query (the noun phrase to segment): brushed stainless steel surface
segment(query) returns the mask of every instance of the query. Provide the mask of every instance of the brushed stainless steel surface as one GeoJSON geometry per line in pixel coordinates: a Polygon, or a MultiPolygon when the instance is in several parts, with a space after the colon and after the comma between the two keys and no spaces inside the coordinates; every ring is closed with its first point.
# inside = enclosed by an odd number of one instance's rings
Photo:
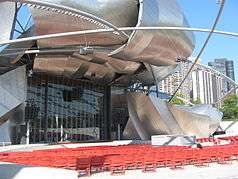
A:
{"type": "Polygon", "coordinates": [[[116,73],[123,74],[132,74],[142,65],[139,63],[130,61],[126,61],[110,57],[107,54],[109,53],[105,52],[94,52],[93,56],[94,56],[95,59],[104,59],[108,64],[108,66],[112,68],[116,73]]]}
{"type": "MultiPolygon", "coordinates": [[[[20,65],[17,62],[21,59],[24,54],[24,51],[30,48],[34,45],[35,42],[34,41],[30,41],[28,42],[13,44],[9,45],[3,49],[0,53],[0,74],[4,73],[10,70],[14,69],[20,65]]],[[[33,27],[31,27],[21,35],[18,37],[21,38],[28,37],[33,35],[34,34],[34,30],[33,27]]]]}
{"type": "MultiPolygon", "coordinates": [[[[136,63],[114,59],[106,55],[111,52],[109,50],[96,52],[92,55],[79,56],[79,60],[70,60],[54,57],[48,56],[48,59],[36,59],[34,69],[37,71],[45,72],[53,74],[80,78],[80,77],[89,79],[100,80],[107,82],[113,80],[115,73],[126,74],[130,74],[137,70],[140,65],[136,63]],[[105,61],[105,65],[99,65],[92,63],[87,63],[87,61],[105,61]]],[[[45,0],[44,2],[49,2],[81,10],[104,19],[117,26],[134,26],[137,21],[138,12],[137,1],[125,0],[121,1],[117,0],[111,1],[106,0],[100,1],[91,0],[87,1],[82,0],[76,1],[69,1],[53,0],[49,1],[45,0]],[[123,12],[120,8],[124,8],[127,7],[123,12]]],[[[64,32],[78,30],[105,28],[99,23],[94,20],[80,16],[75,16],[72,14],[60,11],[56,11],[51,8],[47,8],[31,5],[30,8],[35,22],[36,34],[39,35],[51,33],[64,32]]],[[[113,48],[113,45],[117,45],[125,43],[128,40],[115,33],[101,33],[97,34],[73,37],[59,38],[44,40],[38,40],[37,43],[39,47],[48,47],[72,45],[97,46],[106,46],[110,45],[110,48],[113,48]]]]}
{"type": "Polygon", "coordinates": [[[106,20],[107,21],[118,27],[133,26],[135,26],[137,22],[138,13],[138,9],[137,4],[138,4],[138,0],[85,0],[43,0],[45,1],[52,2],[57,4],[61,4],[67,6],[77,9],[80,9],[84,11],[99,17],[106,20]]]}
{"type": "Polygon", "coordinates": [[[207,137],[211,134],[217,129],[222,118],[222,113],[215,108],[211,106],[207,105],[200,105],[192,107],[182,107],[173,105],[159,99],[155,97],[145,95],[141,93],[129,93],[127,97],[128,101],[128,109],[130,112],[130,118],[123,134],[125,139],[133,139],[138,135],[141,139],[145,140],[149,140],[152,135],[168,134],[177,135],[183,134],[186,135],[194,135],[198,137],[207,137]],[[144,137],[146,133],[149,136],[144,137]]]}
{"type": "Polygon", "coordinates": [[[146,67],[151,77],[149,78],[152,78],[154,82],[154,84],[158,85],[159,87],[159,83],[168,76],[174,72],[175,72],[175,71],[177,67],[177,65],[161,66],[157,66],[145,64],[146,67]]]}
{"type": "Polygon", "coordinates": [[[147,123],[145,124],[143,120],[141,120],[141,116],[138,112],[137,110],[136,112],[136,108],[134,108],[135,103],[133,103],[134,101],[133,102],[128,94],[127,102],[128,106],[128,110],[131,122],[136,130],[138,134],[142,140],[149,140],[150,136],[149,133],[151,131],[146,130],[146,126],[144,126],[149,123],[147,123]]]}
{"type": "Polygon", "coordinates": [[[57,56],[55,55],[54,57],[50,56],[40,56],[36,57],[34,65],[34,70],[35,72],[46,73],[53,75],[60,76],[65,76],[69,78],[79,79],[82,78],[90,80],[97,82],[101,82],[108,83],[114,78],[115,74],[115,72],[104,64],[100,65],[100,64],[91,63],[86,61],[81,60],[78,58],[69,57],[65,56],[57,56]]]}
{"type": "Polygon", "coordinates": [[[14,27],[14,22],[16,14],[16,3],[10,2],[0,2],[0,18],[1,16],[0,25],[0,41],[12,39],[11,38],[14,27]]]}
{"type": "MultiPolygon", "coordinates": [[[[157,66],[145,64],[146,69],[135,74],[130,74],[122,76],[117,82],[117,84],[127,85],[131,85],[135,83],[142,83],[143,85],[147,85],[151,86],[154,85],[159,85],[160,82],[169,75],[174,72],[177,66],[178,65],[162,66],[157,66]]],[[[131,64],[132,67],[136,67],[135,64],[131,64]]],[[[137,63],[138,65],[140,64],[138,63],[137,63]]]]}
{"type": "Polygon", "coordinates": [[[141,64],[135,62],[127,61],[122,60],[114,58],[108,56],[109,50],[105,49],[101,49],[103,50],[95,50],[92,54],[84,55],[79,55],[79,53],[74,53],[72,56],[76,58],[78,58],[82,60],[94,63],[102,63],[109,68],[115,72],[119,74],[132,74],[139,68],[141,64]]]}
{"type": "MultiPolygon", "coordinates": [[[[53,54],[51,53],[40,54],[35,58],[34,65],[34,71],[40,73],[46,73],[58,76],[64,76],[75,79],[85,79],[99,83],[109,84],[122,75],[122,78],[116,82],[123,84],[138,83],[154,84],[153,72],[156,83],[160,82],[176,68],[178,59],[184,59],[191,55],[195,43],[193,34],[187,31],[175,30],[140,30],[128,31],[129,38],[127,36],[122,36],[117,32],[104,32],[92,34],[86,34],[82,36],[71,36],[37,40],[37,46],[53,50],[55,47],[93,47],[94,49],[89,53],[84,54],[80,53],[80,48],[78,52],[53,54]],[[138,74],[133,74],[140,68],[142,63],[148,68],[138,74]],[[147,67],[150,63],[151,68],[147,67]]],[[[23,34],[19,38],[37,35],[46,35],[54,33],[68,32],[86,30],[105,29],[110,28],[98,20],[101,18],[117,27],[165,27],[169,26],[182,27],[188,27],[188,24],[181,10],[175,0],[42,0],[42,2],[48,2],[86,12],[98,18],[95,19],[67,11],[67,9],[60,9],[29,3],[28,5],[33,15],[35,25],[23,34]]],[[[196,135],[199,137],[206,137],[216,130],[223,115],[214,108],[210,106],[183,107],[171,105],[154,97],[150,97],[140,93],[129,93],[127,97],[127,102],[130,118],[124,132],[124,138],[140,138],[144,140],[149,140],[151,135],[164,134],[177,134],[196,135]]],[[[20,67],[14,70],[16,62],[23,56],[25,50],[31,48],[35,41],[30,41],[8,46],[0,55],[0,70],[3,69],[13,70],[0,76],[0,125],[7,120],[11,118],[15,125],[21,124],[24,117],[23,103],[26,99],[26,86],[25,67],[20,67]],[[9,49],[15,49],[16,55],[7,55],[9,49]]],[[[0,2],[0,16],[6,18],[6,22],[0,21],[0,41],[2,41],[10,39],[14,22],[16,8],[14,3],[4,2],[0,2]]]]}
{"type": "MultiPolygon", "coordinates": [[[[143,136],[143,132],[141,135],[141,131],[145,131],[147,135],[147,137],[143,138],[139,138],[145,140],[150,140],[150,136],[154,135],[155,134],[159,135],[160,134],[167,134],[171,132],[169,129],[170,129],[166,124],[166,119],[161,121],[161,117],[162,118],[160,114],[156,109],[149,97],[141,93],[129,93],[127,97],[128,103],[131,103],[131,108],[134,110],[130,112],[130,119],[130,121],[133,116],[131,116],[131,115],[135,115],[138,116],[139,123],[140,123],[143,128],[142,130],[138,130],[138,129],[134,124],[135,121],[132,120],[131,122],[136,130],[139,136],[143,136]]],[[[127,136],[127,134],[133,133],[137,133],[129,131],[133,129],[130,128],[130,123],[128,120],[128,123],[123,134],[124,138],[127,139],[131,139],[131,136],[127,136]]],[[[128,110],[130,111],[131,110],[128,104],[128,110]]]]}
{"type": "MultiPolygon", "coordinates": [[[[93,46],[97,49],[93,53],[82,56],[79,59],[84,65],[73,63],[77,66],[68,65],[72,67],[58,67],[47,61],[47,65],[53,65],[52,67],[40,64],[36,59],[35,69],[44,72],[60,75],[72,76],[91,78],[97,73],[97,79],[114,79],[116,73],[122,75],[126,75],[122,81],[133,82],[134,79],[129,77],[140,67],[141,62],[157,65],[152,67],[152,71],[156,73],[157,81],[162,79],[168,75],[173,69],[176,64],[176,59],[186,57],[191,54],[194,45],[193,37],[190,32],[171,30],[168,31],[164,30],[157,31],[145,30],[136,30],[132,32],[128,44],[128,39],[115,32],[106,32],[94,34],[89,34],[81,36],[62,37],[50,39],[38,40],[36,44],[40,47],[76,46],[93,46]],[[107,55],[119,47],[125,44],[118,54],[110,57],[107,55]]],[[[183,14],[177,4],[174,0],[140,0],[140,4],[138,0],[81,0],[41,0],[42,4],[47,3],[66,7],[85,12],[102,19],[118,27],[128,26],[126,27],[157,26],[188,26],[183,14]]],[[[67,11],[67,8],[60,10],[51,6],[43,5],[36,0],[26,1],[33,15],[35,31],[37,35],[83,30],[108,28],[102,23],[94,19],[67,11]]],[[[153,78],[150,71],[146,72],[136,76],[136,81],[140,80],[149,84],[153,83],[153,78]]],[[[62,59],[58,62],[54,56],[54,64],[59,63],[58,66],[62,66],[62,59]]]]}
{"type": "Polygon", "coordinates": [[[26,75],[25,66],[21,66],[23,67],[18,67],[18,68],[2,75],[0,75],[0,125],[11,117],[14,113],[16,108],[20,105],[25,102],[26,98],[27,85],[26,80],[26,75]]]}
{"type": "MultiPolygon", "coordinates": [[[[167,30],[153,31],[149,30],[145,31],[135,30],[132,34],[127,44],[123,46],[110,54],[112,57],[139,62],[143,62],[155,65],[175,65],[177,59],[182,58],[186,58],[191,55],[194,47],[194,38],[192,33],[188,32],[183,32],[174,30],[168,31],[167,30]]],[[[137,27],[143,26],[177,26],[179,27],[188,26],[185,18],[176,1],[172,0],[140,0],[140,6],[139,17],[137,27]]]]}
{"type": "MultiPolygon", "coordinates": [[[[136,0],[130,1],[132,0],[115,0],[111,1],[107,0],[79,0],[77,1],[73,0],[69,1],[55,0],[44,0],[41,2],[49,2],[85,11],[106,20],[111,23],[117,26],[133,26],[136,24],[138,12],[137,2],[136,0]],[[123,11],[120,9],[124,9],[123,11]]],[[[77,16],[71,13],[62,10],[58,11],[54,9],[37,5],[29,5],[35,22],[36,32],[37,35],[49,34],[50,33],[66,32],[70,31],[103,28],[106,28],[100,23],[95,20],[82,16],[77,16]]],[[[82,37],[73,37],[59,38],[48,40],[39,40],[38,42],[39,46],[45,46],[68,45],[78,44],[85,45],[102,45],[104,46],[117,44],[121,44],[125,43],[128,39],[120,36],[116,33],[101,33],[96,35],[86,35],[82,37]]]]}
{"type": "Polygon", "coordinates": [[[37,72],[52,74],[52,75],[65,76],[71,78],[75,78],[77,79],[84,78],[95,81],[103,81],[107,83],[111,81],[115,78],[116,73],[121,75],[125,74],[129,75],[134,73],[140,66],[141,64],[135,62],[125,61],[108,57],[104,50],[102,51],[93,52],[92,54],[84,55],[77,52],[66,52],[61,54],[57,52],[51,52],[51,54],[44,53],[44,51],[37,56],[35,60],[34,67],[34,71],[37,72]]]}
{"type": "Polygon", "coordinates": [[[131,119],[129,117],[129,119],[126,126],[125,130],[123,132],[123,139],[139,140],[141,139],[141,138],[133,124],[131,119]]]}
{"type": "Polygon", "coordinates": [[[212,134],[217,130],[222,119],[223,115],[218,109],[213,107],[210,105],[203,104],[205,105],[197,105],[192,107],[188,107],[169,105],[170,112],[171,111],[178,122],[180,126],[182,126],[185,131],[186,129],[186,134],[189,135],[197,134],[198,137],[207,137],[211,134],[212,134]]]}

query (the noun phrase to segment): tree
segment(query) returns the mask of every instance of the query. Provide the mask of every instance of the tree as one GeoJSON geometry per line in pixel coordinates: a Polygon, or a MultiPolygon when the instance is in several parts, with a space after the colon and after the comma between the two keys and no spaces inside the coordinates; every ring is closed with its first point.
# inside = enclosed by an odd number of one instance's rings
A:
{"type": "Polygon", "coordinates": [[[234,119],[238,119],[238,96],[235,94],[228,96],[224,101],[222,105],[221,110],[223,112],[224,116],[224,120],[234,119]]]}
{"type": "Polygon", "coordinates": [[[201,100],[198,98],[195,100],[191,102],[196,105],[198,104],[201,104],[201,100]]]}
{"type": "Polygon", "coordinates": [[[181,94],[176,94],[176,96],[172,99],[170,103],[172,104],[179,105],[185,105],[185,102],[182,100],[176,97],[181,97],[182,98],[185,96],[181,94]]]}

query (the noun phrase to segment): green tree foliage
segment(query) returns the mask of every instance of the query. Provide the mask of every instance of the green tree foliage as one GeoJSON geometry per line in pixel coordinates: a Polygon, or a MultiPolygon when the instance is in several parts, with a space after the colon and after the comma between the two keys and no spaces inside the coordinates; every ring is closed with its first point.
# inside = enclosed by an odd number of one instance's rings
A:
{"type": "Polygon", "coordinates": [[[197,105],[197,104],[201,104],[201,100],[199,98],[191,102],[194,104],[197,105]]]}
{"type": "Polygon", "coordinates": [[[177,96],[182,98],[185,96],[181,94],[176,94],[176,96],[172,99],[170,103],[172,104],[179,105],[185,105],[185,102],[182,100],[177,98],[177,96]]]}
{"type": "Polygon", "coordinates": [[[234,95],[231,95],[225,99],[222,105],[221,110],[224,114],[224,115],[223,119],[225,120],[234,119],[238,119],[238,96],[236,94],[232,94],[234,95]]]}

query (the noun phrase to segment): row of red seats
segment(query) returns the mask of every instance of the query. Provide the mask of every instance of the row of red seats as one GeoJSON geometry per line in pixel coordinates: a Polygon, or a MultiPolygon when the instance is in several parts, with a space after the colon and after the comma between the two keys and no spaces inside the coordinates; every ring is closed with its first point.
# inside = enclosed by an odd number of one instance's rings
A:
{"type": "Polygon", "coordinates": [[[215,143],[217,139],[213,138],[199,138],[195,140],[199,143],[211,142],[215,143]]]}
{"type": "Polygon", "coordinates": [[[112,174],[117,173],[124,174],[126,169],[142,169],[142,171],[155,171],[159,167],[170,167],[174,169],[178,167],[182,167],[186,165],[195,165],[199,166],[208,165],[213,162],[224,163],[230,162],[238,157],[238,146],[222,146],[212,147],[201,149],[193,149],[181,151],[174,152],[159,152],[159,151],[151,153],[144,153],[142,154],[138,153],[121,155],[115,156],[102,157],[96,158],[98,157],[79,159],[77,162],[77,171],[82,171],[88,175],[95,171],[99,171],[110,170],[112,174]]]}
{"type": "Polygon", "coordinates": [[[199,143],[211,142],[215,144],[219,144],[221,140],[229,140],[232,144],[237,143],[238,143],[238,136],[225,136],[227,137],[212,138],[213,137],[207,138],[199,138],[195,140],[199,143]]]}
{"type": "Polygon", "coordinates": [[[238,144],[233,145],[226,145],[207,147],[200,149],[188,147],[171,146],[165,147],[154,147],[150,145],[137,145],[115,146],[89,147],[70,149],[68,148],[27,152],[0,153],[0,161],[5,162],[9,162],[28,165],[61,168],[76,170],[81,174],[89,175],[94,172],[105,171],[111,171],[112,174],[118,173],[123,174],[128,169],[142,169],[142,171],[155,171],[157,167],[169,167],[173,168],[182,167],[186,165],[207,165],[212,162],[224,163],[238,158],[238,144]]]}
{"type": "Polygon", "coordinates": [[[238,136],[227,136],[225,137],[220,137],[217,139],[224,140],[229,140],[232,144],[237,143],[238,143],[238,136]]]}

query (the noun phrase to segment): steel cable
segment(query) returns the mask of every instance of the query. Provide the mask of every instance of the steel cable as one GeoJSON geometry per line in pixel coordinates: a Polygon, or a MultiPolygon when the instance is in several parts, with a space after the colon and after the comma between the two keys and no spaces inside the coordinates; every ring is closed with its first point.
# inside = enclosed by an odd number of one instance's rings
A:
{"type": "Polygon", "coordinates": [[[173,94],[170,99],[169,102],[171,102],[173,98],[174,98],[176,94],[182,86],[192,71],[194,67],[203,53],[212,35],[215,30],[219,20],[222,14],[224,8],[225,2],[225,0],[221,0],[221,4],[219,10],[219,11],[216,18],[214,23],[208,36],[204,44],[196,58],[194,62],[185,76],[178,87],[173,94]]]}

